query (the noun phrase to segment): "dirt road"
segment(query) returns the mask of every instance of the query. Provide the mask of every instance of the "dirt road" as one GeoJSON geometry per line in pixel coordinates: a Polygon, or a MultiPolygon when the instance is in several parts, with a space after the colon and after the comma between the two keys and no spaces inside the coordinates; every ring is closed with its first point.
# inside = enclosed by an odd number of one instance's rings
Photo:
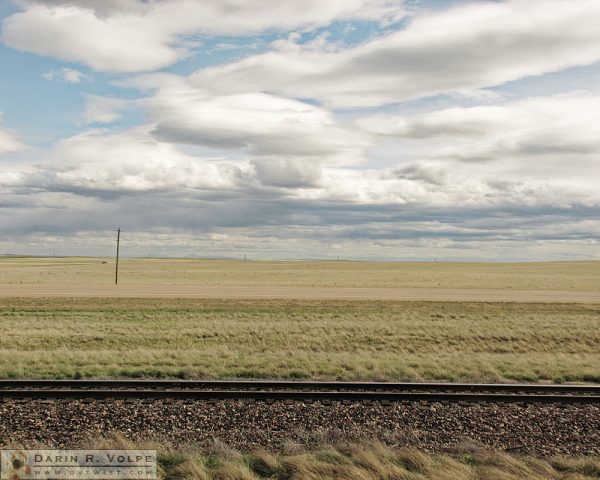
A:
{"type": "Polygon", "coordinates": [[[565,303],[600,303],[600,292],[584,291],[516,290],[501,290],[483,289],[371,288],[313,287],[254,287],[206,286],[194,285],[187,286],[165,285],[72,286],[46,285],[0,285],[0,297],[126,297],[149,298],[163,297],[184,298],[222,298],[305,299],[322,300],[331,299],[354,300],[391,300],[512,302],[565,303]]]}

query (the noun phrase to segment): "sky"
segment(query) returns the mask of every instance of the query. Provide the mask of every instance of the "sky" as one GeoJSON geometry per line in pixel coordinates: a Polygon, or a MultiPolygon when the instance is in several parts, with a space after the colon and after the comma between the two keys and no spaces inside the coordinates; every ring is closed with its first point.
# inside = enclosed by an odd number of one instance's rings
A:
{"type": "Polygon", "coordinates": [[[121,227],[123,256],[222,257],[260,259],[528,261],[600,259],[600,2],[596,0],[392,0],[0,0],[0,254],[67,255],[113,255],[116,228],[121,227]]]}

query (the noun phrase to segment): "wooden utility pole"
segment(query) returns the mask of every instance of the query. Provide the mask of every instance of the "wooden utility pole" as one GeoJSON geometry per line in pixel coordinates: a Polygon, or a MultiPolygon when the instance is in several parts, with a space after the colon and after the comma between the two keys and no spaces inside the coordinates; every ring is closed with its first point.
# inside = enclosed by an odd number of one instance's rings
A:
{"type": "Polygon", "coordinates": [[[116,260],[115,279],[115,284],[118,284],[118,272],[119,258],[119,254],[120,234],[120,226],[117,230],[118,234],[117,235],[117,241],[116,260]]]}

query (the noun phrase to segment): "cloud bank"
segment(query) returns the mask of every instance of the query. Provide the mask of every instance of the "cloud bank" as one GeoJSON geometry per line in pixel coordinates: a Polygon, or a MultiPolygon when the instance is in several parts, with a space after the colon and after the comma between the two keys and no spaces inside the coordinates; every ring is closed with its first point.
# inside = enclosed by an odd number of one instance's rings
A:
{"type": "Polygon", "coordinates": [[[577,3],[549,0],[542,4],[523,0],[463,2],[449,9],[436,4],[382,0],[250,2],[225,1],[21,0],[16,12],[3,19],[1,39],[5,47],[49,57],[42,70],[36,65],[21,80],[35,77],[50,92],[60,92],[51,115],[46,104],[20,132],[13,129],[16,108],[0,129],[0,249],[27,248],[29,253],[45,253],[51,244],[61,253],[102,253],[104,234],[119,224],[128,230],[130,254],[146,254],[229,256],[242,251],[261,257],[428,258],[483,259],[600,258],[600,93],[593,79],[600,78],[600,3],[586,0],[577,3]],[[72,123],[46,145],[39,139],[45,113],[48,129],[68,117],[72,123]],[[198,53],[210,48],[210,67],[198,61],[198,53]],[[260,50],[236,48],[240,40],[261,45],[260,50]],[[81,108],[63,115],[63,103],[81,108]],[[92,81],[84,76],[86,66],[96,71],[92,81]],[[64,84],[40,81],[41,71],[48,80],[61,80],[64,84]]]}
{"type": "Polygon", "coordinates": [[[192,80],[196,86],[220,93],[224,91],[239,93],[266,90],[290,97],[315,98],[334,107],[374,106],[443,93],[469,91],[501,84],[522,78],[600,61],[600,31],[595,27],[600,21],[600,4],[593,0],[581,0],[574,9],[571,3],[558,0],[546,1],[541,9],[539,3],[522,0],[472,3],[440,12],[415,17],[406,29],[394,32],[350,49],[328,52],[289,42],[282,43],[277,50],[249,57],[237,62],[198,71],[192,80]]]}
{"type": "Polygon", "coordinates": [[[336,0],[324,2],[316,0],[287,0],[275,3],[267,2],[241,2],[233,0],[210,0],[199,2],[194,0],[150,1],[146,2],[136,1],[39,1],[24,1],[25,10],[9,17],[3,24],[2,41],[13,48],[85,64],[98,71],[119,72],[136,72],[160,69],[188,57],[200,43],[189,39],[189,35],[249,35],[271,30],[283,31],[327,25],[335,20],[352,19],[390,21],[402,15],[398,2],[383,0],[336,0]]]}

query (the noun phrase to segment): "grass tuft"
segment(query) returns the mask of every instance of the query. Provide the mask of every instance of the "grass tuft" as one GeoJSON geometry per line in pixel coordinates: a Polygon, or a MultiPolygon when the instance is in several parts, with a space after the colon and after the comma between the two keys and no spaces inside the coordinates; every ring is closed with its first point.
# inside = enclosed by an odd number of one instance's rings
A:
{"type": "Polygon", "coordinates": [[[284,480],[321,480],[325,479],[346,480],[589,480],[600,478],[600,457],[577,458],[573,457],[562,457],[543,459],[524,456],[513,456],[506,453],[486,450],[468,451],[458,451],[453,454],[430,454],[410,448],[396,449],[377,443],[364,443],[355,445],[339,445],[312,452],[308,451],[292,455],[276,455],[262,449],[232,458],[196,451],[181,452],[167,451],[161,453],[159,457],[161,480],[252,480],[261,479],[284,480]]]}

